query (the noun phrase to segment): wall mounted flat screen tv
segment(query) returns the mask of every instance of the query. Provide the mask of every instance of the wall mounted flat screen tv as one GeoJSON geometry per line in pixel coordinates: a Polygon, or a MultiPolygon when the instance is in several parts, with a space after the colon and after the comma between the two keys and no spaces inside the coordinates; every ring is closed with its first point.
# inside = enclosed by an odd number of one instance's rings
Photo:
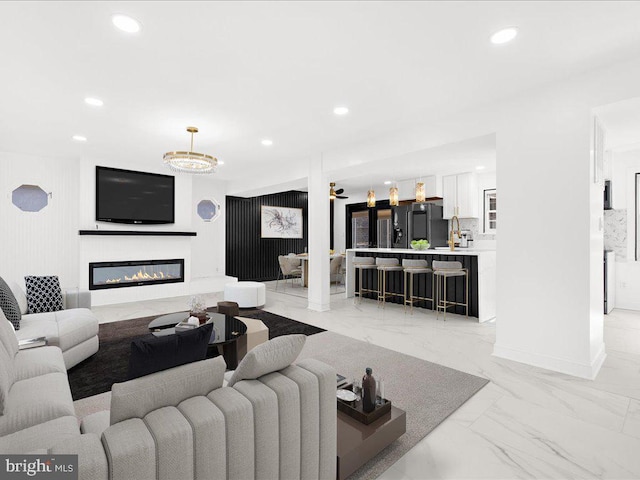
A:
{"type": "Polygon", "coordinates": [[[113,168],[96,166],[96,220],[115,223],[136,224],[172,224],[175,220],[175,176],[147,173],[113,168]]]}

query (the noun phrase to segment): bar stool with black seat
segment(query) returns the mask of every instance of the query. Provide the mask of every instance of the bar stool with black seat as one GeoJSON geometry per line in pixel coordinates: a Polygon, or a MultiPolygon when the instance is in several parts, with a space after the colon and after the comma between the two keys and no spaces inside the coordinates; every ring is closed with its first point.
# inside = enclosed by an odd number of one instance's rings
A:
{"type": "Polygon", "coordinates": [[[428,265],[428,261],[421,259],[403,259],[402,264],[404,271],[404,301],[405,313],[407,304],[410,304],[411,315],[413,312],[413,306],[416,301],[431,302],[432,311],[434,308],[434,295],[435,283],[432,276],[432,280],[431,297],[414,295],[414,279],[415,275],[433,275],[433,270],[428,265]]]}
{"type": "Polygon", "coordinates": [[[376,262],[378,274],[378,289],[379,287],[378,302],[382,302],[383,309],[386,304],[386,300],[388,296],[395,296],[404,298],[404,293],[398,293],[386,290],[387,284],[388,273],[393,272],[402,272],[403,268],[400,264],[399,259],[395,258],[376,258],[376,262]]]}
{"type": "Polygon", "coordinates": [[[447,308],[454,307],[457,305],[465,306],[465,313],[468,318],[469,273],[467,269],[462,267],[462,263],[458,261],[438,261],[434,260],[432,264],[434,278],[436,281],[436,305],[437,317],[442,309],[444,316],[445,321],[447,308]],[[465,298],[465,302],[458,302],[448,301],[447,296],[447,280],[452,277],[460,277],[465,276],[464,292],[465,298]]]}
{"type": "Polygon", "coordinates": [[[368,288],[363,288],[363,270],[376,270],[378,266],[374,264],[376,260],[374,257],[355,257],[353,262],[355,270],[358,275],[358,287],[354,293],[354,297],[359,297],[359,303],[361,303],[362,293],[376,293],[376,298],[379,293],[377,286],[375,290],[368,288]]]}

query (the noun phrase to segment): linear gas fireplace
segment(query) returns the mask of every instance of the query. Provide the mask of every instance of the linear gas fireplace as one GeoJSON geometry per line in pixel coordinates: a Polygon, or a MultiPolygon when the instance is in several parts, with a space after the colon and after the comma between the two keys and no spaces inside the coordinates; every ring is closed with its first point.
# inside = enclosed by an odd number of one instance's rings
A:
{"type": "Polygon", "coordinates": [[[89,289],[93,290],[148,285],[184,282],[184,259],[173,259],[169,260],[153,260],[106,262],[95,262],[89,263],[89,289]]]}

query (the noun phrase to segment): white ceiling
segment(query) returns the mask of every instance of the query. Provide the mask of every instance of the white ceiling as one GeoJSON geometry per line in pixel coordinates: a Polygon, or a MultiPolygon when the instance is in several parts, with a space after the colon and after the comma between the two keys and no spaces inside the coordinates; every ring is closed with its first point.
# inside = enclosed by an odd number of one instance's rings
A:
{"type": "Polygon", "coordinates": [[[573,75],[640,55],[639,2],[156,2],[0,2],[0,150],[64,156],[80,156],[157,165],[165,151],[188,147],[187,124],[200,127],[194,149],[217,156],[226,163],[216,175],[224,179],[237,179],[269,169],[274,162],[283,166],[321,152],[370,139],[482,103],[486,103],[573,75]],[[114,30],[109,17],[115,12],[129,14],[143,23],[142,33],[133,36],[114,30]],[[495,30],[508,25],[518,25],[521,33],[513,43],[495,47],[487,39],[495,30]],[[88,94],[105,100],[102,108],[90,108],[82,102],[88,94]],[[331,110],[340,103],[351,108],[348,116],[336,117],[331,110]],[[85,135],[90,140],[81,146],[70,139],[73,134],[85,135]],[[265,148],[259,141],[271,137],[274,146],[265,148]]]}
{"type": "Polygon", "coordinates": [[[438,147],[410,153],[389,159],[368,163],[365,174],[361,173],[363,169],[359,166],[355,168],[343,170],[337,178],[333,179],[337,184],[336,188],[344,188],[346,192],[366,192],[371,186],[375,189],[383,186],[385,181],[400,182],[406,180],[414,181],[421,177],[436,175],[445,175],[466,172],[494,172],[496,165],[496,148],[495,135],[489,135],[461,142],[453,143],[438,147]],[[481,170],[476,170],[480,166],[485,168],[481,170]]]}

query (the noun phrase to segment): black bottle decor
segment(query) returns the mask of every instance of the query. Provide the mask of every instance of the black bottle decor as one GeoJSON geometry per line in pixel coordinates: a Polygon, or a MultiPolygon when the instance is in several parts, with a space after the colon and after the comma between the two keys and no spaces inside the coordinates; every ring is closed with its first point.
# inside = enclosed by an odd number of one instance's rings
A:
{"type": "Polygon", "coordinates": [[[374,411],[376,402],[376,381],[372,374],[372,369],[367,366],[365,376],[363,377],[362,384],[362,392],[363,412],[368,413],[374,411]]]}

